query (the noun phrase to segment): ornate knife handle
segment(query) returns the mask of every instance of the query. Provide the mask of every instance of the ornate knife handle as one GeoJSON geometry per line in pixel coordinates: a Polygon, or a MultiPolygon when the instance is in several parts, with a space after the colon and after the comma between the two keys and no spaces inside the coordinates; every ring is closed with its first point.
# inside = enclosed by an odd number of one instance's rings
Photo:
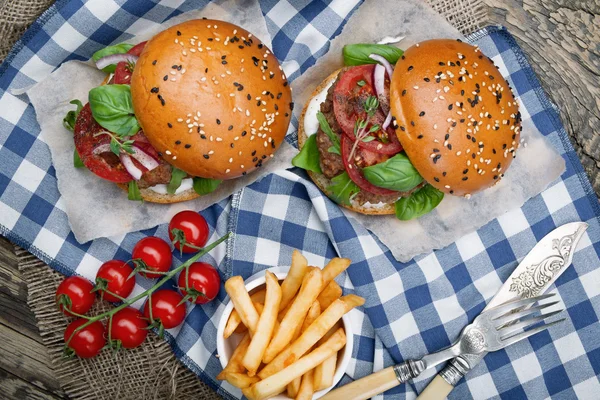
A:
{"type": "Polygon", "coordinates": [[[419,376],[425,369],[425,363],[421,360],[409,360],[405,362],[394,366],[393,367],[394,372],[396,377],[400,384],[404,383],[419,376]]]}

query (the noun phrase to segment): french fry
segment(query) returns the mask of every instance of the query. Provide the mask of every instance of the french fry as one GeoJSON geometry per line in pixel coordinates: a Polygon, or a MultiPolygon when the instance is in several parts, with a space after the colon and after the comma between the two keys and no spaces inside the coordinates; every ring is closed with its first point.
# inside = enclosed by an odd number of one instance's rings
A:
{"type": "Polygon", "coordinates": [[[333,280],[327,284],[319,295],[317,299],[319,301],[321,309],[325,310],[332,302],[341,297],[342,293],[342,288],[333,280]]]}
{"type": "Polygon", "coordinates": [[[230,337],[237,330],[241,323],[241,319],[237,310],[233,309],[231,313],[224,330],[223,337],[226,339],[230,337]]]}
{"type": "Polygon", "coordinates": [[[224,380],[227,378],[227,374],[232,372],[237,373],[242,373],[246,370],[241,363],[243,357],[250,343],[251,338],[250,338],[249,334],[246,334],[233,353],[226,366],[216,378],[220,380],[224,380]]]}
{"type": "Polygon", "coordinates": [[[323,269],[323,281],[324,287],[330,283],[333,279],[348,268],[351,263],[351,259],[341,258],[333,258],[323,269]]]}
{"type": "Polygon", "coordinates": [[[253,384],[258,382],[259,378],[255,376],[251,377],[246,374],[242,373],[231,372],[226,374],[226,380],[232,385],[238,388],[243,389],[249,387],[253,384]]]}
{"type": "Polygon", "coordinates": [[[346,337],[343,329],[339,329],[324,343],[313,351],[282,370],[256,383],[249,388],[244,389],[243,392],[248,398],[255,400],[264,400],[282,392],[285,387],[293,380],[311,370],[341,349],[346,344],[346,337]]]}
{"type": "Polygon", "coordinates": [[[304,278],[299,293],[281,322],[265,352],[263,359],[264,363],[268,363],[280,353],[290,341],[294,333],[295,328],[302,322],[312,304],[316,299],[322,288],[322,274],[320,269],[316,268],[309,271],[304,278]]]}
{"type": "Polygon", "coordinates": [[[336,353],[317,366],[314,371],[313,384],[315,391],[319,391],[329,387],[333,385],[333,380],[337,364],[337,358],[338,354],[336,353]]]}
{"type": "Polygon", "coordinates": [[[302,377],[300,376],[291,381],[287,386],[287,396],[290,398],[295,399],[299,391],[302,379],[302,377]]]}
{"type": "Polygon", "coordinates": [[[265,274],[266,282],[266,290],[265,303],[257,325],[256,330],[245,355],[242,361],[242,365],[248,370],[248,376],[253,377],[259,367],[266,349],[272,336],[274,327],[277,321],[277,316],[281,299],[282,293],[277,277],[272,273],[267,270],[265,274]]]}
{"type": "MultiPolygon", "coordinates": [[[[237,333],[243,333],[247,332],[247,328],[243,323],[239,323],[237,327],[234,332],[237,333]]],[[[263,308],[263,304],[253,301],[253,304],[260,318],[263,308]]],[[[228,338],[225,335],[228,332],[224,331],[224,338],[228,338]]],[[[234,309],[231,313],[236,312],[234,309]]],[[[238,313],[238,317],[239,319],[239,315],[238,313]]],[[[278,324],[275,325],[278,326],[278,324]]]]}
{"type": "Polygon", "coordinates": [[[301,383],[297,394],[295,397],[296,400],[311,400],[313,395],[314,389],[313,374],[314,376],[314,368],[305,373],[302,377],[301,383]]]}
{"type": "MultiPolygon", "coordinates": [[[[320,314],[321,310],[318,301],[314,301],[309,310],[301,326],[301,330],[292,338],[291,343],[295,341],[300,334],[300,333],[305,331],[314,321],[320,314]]],[[[288,397],[296,398],[301,382],[301,378],[297,378],[288,384],[287,391],[288,397]]]]}
{"type": "Polygon", "coordinates": [[[242,322],[249,330],[251,336],[254,334],[259,320],[259,316],[245,287],[243,279],[241,276],[234,276],[226,281],[225,286],[226,291],[230,297],[234,305],[234,307],[238,313],[242,322]]]}
{"type": "Polygon", "coordinates": [[[264,304],[265,300],[266,293],[266,289],[264,288],[261,289],[251,294],[250,297],[253,302],[264,304]]]}
{"type": "Polygon", "coordinates": [[[286,308],[288,304],[290,304],[292,299],[296,294],[300,288],[303,281],[304,276],[307,272],[308,267],[308,263],[306,259],[298,250],[294,250],[292,254],[292,260],[290,270],[281,285],[282,291],[282,299],[280,305],[280,310],[286,308]]]}
{"type": "Polygon", "coordinates": [[[361,297],[353,295],[347,295],[335,301],[321,314],[317,318],[306,330],[302,335],[289,346],[282,351],[259,372],[260,379],[265,379],[281,370],[301,357],[316,343],[327,334],[330,329],[342,318],[342,316],[352,308],[362,304],[365,301],[361,297]]]}

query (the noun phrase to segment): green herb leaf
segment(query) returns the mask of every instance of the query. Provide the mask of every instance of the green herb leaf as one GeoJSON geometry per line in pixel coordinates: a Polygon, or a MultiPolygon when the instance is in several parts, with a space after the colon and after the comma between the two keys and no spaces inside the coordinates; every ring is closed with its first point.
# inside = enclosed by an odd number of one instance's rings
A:
{"type": "Polygon", "coordinates": [[[332,184],[326,189],[332,194],[333,200],[340,204],[350,205],[352,198],[361,190],[350,178],[346,172],[345,172],[331,179],[332,184]]]}
{"type": "MultiPolygon", "coordinates": [[[[116,54],[123,54],[130,50],[134,46],[126,43],[123,43],[112,46],[108,46],[98,51],[93,54],[92,59],[95,62],[104,57],[109,55],[116,54]]],[[[107,73],[111,73],[115,72],[116,64],[112,64],[104,68],[103,71],[107,73]]]]}
{"type": "Polygon", "coordinates": [[[420,217],[430,212],[437,207],[444,197],[444,193],[428,184],[422,188],[415,192],[410,197],[399,199],[395,204],[396,217],[400,220],[409,220],[420,217]]]}
{"type": "Polygon", "coordinates": [[[187,175],[187,173],[173,166],[172,170],[172,174],[171,179],[168,185],[167,186],[167,192],[170,194],[174,195],[177,190],[180,186],[182,181],[187,175]]]}
{"type": "Polygon", "coordinates": [[[372,141],[375,140],[375,137],[371,136],[366,136],[366,137],[362,139],[362,143],[363,142],[367,143],[372,141]]]}
{"type": "MultiPolygon", "coordinates": [[[[369,96],[365,102],[364,105],[364,109],[366,113],[370,116],[373,116],[374,114],[377,110],[379,106],[379,101],[377,97],[375,96],[369,96]]],[[[365,125],[366,127],[366,122],[365,125]]]]}
{"type": "Polygon", "coordinates": [[[110,143],[110,148],[113,153],[118,156],[120,155],[120,142],[117,141],[116,138],[112,137],[110,143]]]}
{"type": "Polygon", "coordinates": [[[348,66],[352,66],[368,64],[376,64],[377,62],[368,56],[372,54],[377,54],[387,59],[391,64],[395,64],[403,54],[403,50],[393,46],[380,44],[351,44],[343,47],[343,51],[344,64],[348,66]]]}
{"type": "Polygon", "coordinates": [[[423,179],[414,167],[406,155],[402,153],[400,153],[382,163],[381,163],[364,168],[362,171],[366,179],[371,183],[376,186],[392,190],[401,191],[407,191],[412,189],[422,182],[423,179]]]}
{"type": "Polygon", "coordinates": [[[128,187],[128,199],[134,201],[143,201],[137,181],[133,180],[129,182],[128,187]]]}
{"type": "Polygon", "coordinates": [[[208,178],[194,177],[193,180],[193,187],[196,193],[200,195],[205,195],[210,193],[214,191],[219,185],[222,181],[220,180],[216,180],[208,178]]]}
{"type": "Polygon", "coordinates": [[[77,168],[81,168],[85,167],[76,149],[74,149],[73,158],[74,167],[77,168]]]}
{"type": "Polygon", "coordinates": [[[366,81],[364,80],[359,80],[357,83],[357,84],[359,87],[363,87],[366,83],[366,81]]]}
{"type": "Polygon", "coordinates": [[[303,146],[301,150],[292,160],[292,165],[317,173],[322,174],[320,166],[320,158],[316,140],[317,136],[316,134],[313,134],[308,137],[303,146]]]}
{"type": "Polygon", "coordinates": [[[132,103],[132,99],[129,85],[114,85],[104,85],[90,90],[89,95],[89,100],[92,113],[95,120],[103,127],[109,131],[124,137],[131,136],[138,132],[140,128],[138,121],[135,117],[132,103]]]}
{"type": "Polygon", "coordinates": [[[336,154],[341,156],[340,149],[335,147],[336,146],[330,146],[327,151],[330,153],[336,154]]]}
{"type": "Polygon", "coordinates": [[[72,111],[74,110],[68,112],[63,120],[63,126],[67,129],[71,131],[74,131],[76,120],[80,112],[83,107],[83,104],[78,100],[77,99],[70,101],[71,102],[69,103],[77,106],[76,110],[72,111]]]}
{"type": "MultiPolygon", "coordinates": [[[[336,154],[341,154],[340,145],[340,139],[332,130],[323,113],[319,111],[317,114],[317,118],[321,128],[324,132],[329,138],[332,143],[332,147],[333,147],[337,150],[336,154]]],[[[329,152],[334,153],[333,151],[329,150],[329,152]]]]}

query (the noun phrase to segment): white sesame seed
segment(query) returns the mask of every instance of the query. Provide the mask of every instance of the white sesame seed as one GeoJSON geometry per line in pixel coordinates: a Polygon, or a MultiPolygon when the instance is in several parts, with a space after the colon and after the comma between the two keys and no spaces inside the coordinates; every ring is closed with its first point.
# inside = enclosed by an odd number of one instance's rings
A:
{"type": "Polygon", "coordinates": [[[214,152],[215,151],[211,150],[207,153],[210,155],[214,154],[214,152]]]}
{"type": "Polygon", "coordinates": [[[222,140],[222,138],[221,137],[217,137],[216,140],[217,142],[221,142],[222,140]]]}
{"type": "Polygon", "coordinates": [[[233,158],[230,158],[229,161],[229,163],[232,163],[233,162],[233,158]]]}
{"type": "Polygon", "coordinates": [[[175,160],[177,159],[177,156],[173,156],[172,159],[175,160]]]}
{"type": "Polygon", "coordinates": [[[166,149],[165,154],[169,155],[173,154],[168,150],[167,151],[166,149]]]}
{"type": "Polygon", "coordinates": [[[226,172],[226,174],[230,172],[230,169],[226,169],[225,174],[226,172]]]}

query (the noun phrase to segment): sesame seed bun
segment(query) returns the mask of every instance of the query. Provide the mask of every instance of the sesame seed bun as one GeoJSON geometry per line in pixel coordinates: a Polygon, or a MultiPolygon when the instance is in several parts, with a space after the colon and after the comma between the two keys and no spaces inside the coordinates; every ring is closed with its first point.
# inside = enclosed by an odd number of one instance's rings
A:
{"type": "Polygon", "coordinates": [[[395,120],[396,133],[411,162],[426,181],[443,192],[456,195],[468,195],[492,186],[499,181],[510,165],[520,140],[521,120],[517,102],[507,82],[501,75],[492,61],[476,47],[456,40],[438,39],[423,42],[407,49],[402,59],[397,62],[390,86],[391,109],[395,120]]]}
{"type": "Polygon", "coordinates": [[[291,90],[275,56],[260,40],[242,28],[226,22],[213,20],[193,20],[169,28],[149,40],[137,62],[132,76],[131,91],[135,114],[148,140],[167,162],[191,175],[215,179],[232,179],[250,172],[269,160],[284,139],[291,117],[291,90]]]}
{"type": "MultiPolygon", "coordinates": [[[[195,192],[193,188],[189,189],[177,194],[163,194],[156,192],[149,188],[140,189],[141,198],[145,201],[153,203],[168,204],[181,202],[195,199],[201,196],[195,192]]],[[[121,184],[117,183],[118,187],[128,193],[128,184],[121,184]]]]}
{"type": "MultiPolygon", "coordinates": [[[[338,69],[328,76],[312,93],[311,98],[306,104],[301,114],[298,126],[298,145],[301,150],[308,137],[308,136],[304,128],[304,119],[311,100],[337,79],[341,69],[338,69]]],[[[372,205],[365,204],[361,205],[356,199],[352,199],[349,205],[341,204],[343,207],[356,212],[369,215],[379,215],[394,214],[395,212],[394,204],[387,203],[372,205]]],[[[332,193],[327,189],[333,183],[325,176],[308,170],[307,172],[312,180],[328,197],[332,198],[332,193]]]]}

